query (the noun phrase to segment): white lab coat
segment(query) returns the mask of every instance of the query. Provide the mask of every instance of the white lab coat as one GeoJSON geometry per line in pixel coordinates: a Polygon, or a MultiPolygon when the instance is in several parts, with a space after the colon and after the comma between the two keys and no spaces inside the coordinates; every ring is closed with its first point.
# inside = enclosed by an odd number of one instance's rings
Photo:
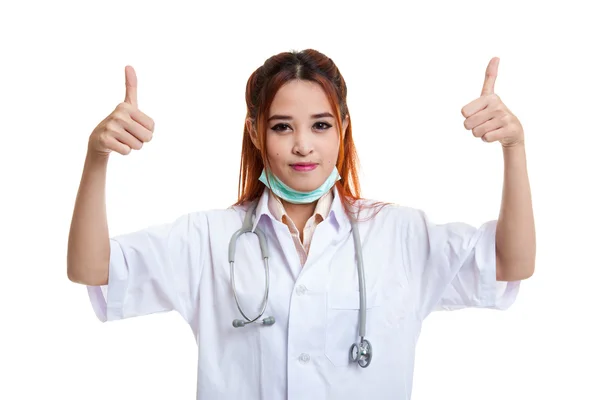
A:
{"type": "MultiPolygon", "coordinates": [[[[366,337],[373,346],[373,358],[369,367],[364,369],[348,362],[350,345],[358,340],[359,303],[358,278],[350,222],[344,213],[336,188],[329,216],[317,226],[306,264],[302,268],[288,227],[273,218],[267,207],[268,190],[260,198],[255,221],[265,233],[270,249],[270,296],[265,315],[277,319],[273,326],[248,325],[242,328],[234,328],[231,321],[240,317],[231,289],[228,248],[231,235],[241,227],[246,207],[190,213],[171,223],[112,238],[108,287],[88,287],[91,302],[100,321],[107,321],[175,310],[188,322],[198,342],[197,399],[347,399],[352,398],[411,399],[415,348],[424,318],[434,310],[470,307],[506,309],[515,301],[520,282],[496,282],[495,261],[495,221],[490,221],[478,228],[462,223],[432,224],[421,210],[389,205],[373,219],[358,224],[362,243],[367,295],[366,337]]],[[[264,270],[256,235],[244,234],[238,240],[235,266],[236,288],[244,311],[255,317],[264,293],[264,270]]]]}

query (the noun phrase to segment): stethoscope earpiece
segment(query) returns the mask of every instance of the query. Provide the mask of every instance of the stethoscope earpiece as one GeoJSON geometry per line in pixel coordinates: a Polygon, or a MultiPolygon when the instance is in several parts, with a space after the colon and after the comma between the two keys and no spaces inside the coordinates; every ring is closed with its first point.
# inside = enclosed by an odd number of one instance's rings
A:
{"type": "Polygon", "coordinates": [[[265,318],[261,321],[259,322],[253,321],[255,322],[246,321],[240,320],[242,319],[237,319],[233,320],[232,325],[237,328],[239,327],[243,327],[248,324],[253,323],[260,323],[260,324],[269,326],[274,324],[275,322],[275,318],[271,316],[265,318]]]}

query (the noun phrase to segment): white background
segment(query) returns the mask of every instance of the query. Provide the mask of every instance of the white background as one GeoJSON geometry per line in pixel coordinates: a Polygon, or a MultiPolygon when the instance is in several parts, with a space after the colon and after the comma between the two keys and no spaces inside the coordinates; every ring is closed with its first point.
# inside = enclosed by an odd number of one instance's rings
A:
{"type": "Polygon", "coordinates": [[[462,221],[476,225],[498,217],[502,186],[503,160],[499,143],[485,143],[464,129],[461,107],[480,96],[486,66],[492,57],[501,57],[495,91],[523,124],[536,221],[538,249],[535,275],[522,284],[518,300],[508,311],[468,310],[434,313],[425,321],[417,350],[413,399],[599,399],[598,380],[600,353],[598,319],[600,264],[598,260],[599,105],[598,13],[593,12],[592,2],[456,1],[384,3],[372,0],[355,5],[345,2],[201,2],[104,1],[100,2],[3,2],[0,8],[1,260],[0,399],[60,398],[65,399],[193,399],[196,391],[196,345],[190,329],[175,312],[102,324],[95,317],[83,286],[68,281],[66,274],[67,237],[90,131],[125,98],[124,67],[131,64],[137,71],[139,108],[157,122],[153,141],[129,156],[111,155],[107,185],[107,209],[111,236],[167,221],[194,210],[226,207],[236,200],[246,80],[268,57],[282,51],[315,48],[333,58],[348,83],[348,98],[362,169],[363,196],[424,209],[435,222],[462,221]]]}

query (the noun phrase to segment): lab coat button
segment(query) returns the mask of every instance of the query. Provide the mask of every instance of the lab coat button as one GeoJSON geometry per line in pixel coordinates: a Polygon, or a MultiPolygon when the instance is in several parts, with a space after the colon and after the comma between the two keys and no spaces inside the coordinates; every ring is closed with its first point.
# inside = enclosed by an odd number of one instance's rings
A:
{"type": "Polygon", "coordinates": [[[307,288],[302,284],[296,288],[296,291],[297,295],[303,295],[307,292],[307,288]]]}
{"type": "Polygon", "coordinates": [[[304,364],[308,363],[310,360],[310,356],[308,354],[304,353],[302,353],[299,358],[299,361],[304,364]]]}

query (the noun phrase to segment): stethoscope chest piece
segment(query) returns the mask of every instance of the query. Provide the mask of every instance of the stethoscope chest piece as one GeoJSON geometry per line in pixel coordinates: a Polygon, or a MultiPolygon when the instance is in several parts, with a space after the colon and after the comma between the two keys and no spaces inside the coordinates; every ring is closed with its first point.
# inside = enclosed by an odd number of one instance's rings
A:
{"type": "Polygon", "coordinates": [[[357,362],[362,368],[366,368],[370,364],[372,357],[372,347],[369,341],[365,339],[362,339],[361,342],[352,344],[350,351],[350,360],[353,362],[357,362]]]}

